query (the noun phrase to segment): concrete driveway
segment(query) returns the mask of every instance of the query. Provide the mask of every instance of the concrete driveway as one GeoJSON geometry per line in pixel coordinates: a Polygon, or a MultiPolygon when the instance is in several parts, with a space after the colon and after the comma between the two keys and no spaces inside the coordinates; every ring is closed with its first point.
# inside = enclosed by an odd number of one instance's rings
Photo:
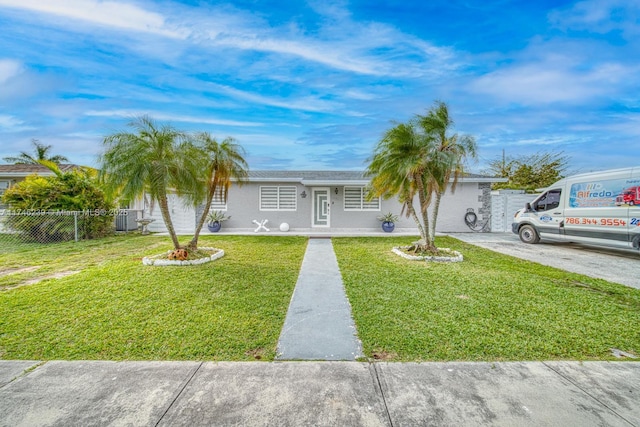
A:
{"type": "Polygon", "coordinates": [[[450,236],[471,244],[512,256],[569,271],[640,289],[640,253],[636,250],[626,250],[588,246],[565,242],[541,242],[537,244],[526,244],[521,242],[517,235],[510,233],[451,233],[450,236]]]}

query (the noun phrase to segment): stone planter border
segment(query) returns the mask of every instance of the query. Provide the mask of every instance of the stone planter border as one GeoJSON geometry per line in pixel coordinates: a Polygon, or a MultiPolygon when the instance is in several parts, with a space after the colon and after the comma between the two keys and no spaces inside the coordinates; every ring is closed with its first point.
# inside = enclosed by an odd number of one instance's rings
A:
{"type": "Polygon", "coordinates": [[[450,253],[455,256],[450,257],[436,256],[415,256],[407,254],[402,250],[411,247],[409,246],[404,246],[400,247],[394,247],[392,250],[394,253],[406,259],[418,261],[445,262],[463,262],[463,255],[459,252],[452,250],[448,248],[437,248],[441,251],[450,253]]]}
{"type": "Polygon", "coordinates": [[[210,247],[202,247],[201,250],[217,251],[211,255],[211,256],[194,260],[171,260],[167,259],[167,254],[173,251],[169,250],[167,253],[143,258],[141,262],[145,265],[156,266],[176,266],[197,265],[207,263],[215,260],[224,256],[224,251],[221,249],[210,247]]]}

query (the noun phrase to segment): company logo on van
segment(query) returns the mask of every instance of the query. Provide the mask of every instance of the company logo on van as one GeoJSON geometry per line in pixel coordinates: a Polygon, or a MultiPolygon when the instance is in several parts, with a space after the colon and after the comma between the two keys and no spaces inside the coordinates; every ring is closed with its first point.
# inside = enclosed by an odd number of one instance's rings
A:
{"type": "Polygon", "coordinates": [[[569,207],[610,207],[623,205],[622,201],[615,202],[617,198],[625,187],[625,179],[614,179],[612,180],[605,180],[594,182],[590,182],[576,183],[571,185],[569,201],[569,207]]]}
{"type": "Polygon", "coordinates": [[[587,184],[585,190],[590,191],[595,191],[599,190],[603,188],[603,185],[600,183],[590,183],[592,184],[587,184]]]}
{"type": "Polygon", "coordinates": [[[546,223],[546,222],[550,222],[554,219],[550,216],[545,214],[540,217],[539,220],[546,223]]]}

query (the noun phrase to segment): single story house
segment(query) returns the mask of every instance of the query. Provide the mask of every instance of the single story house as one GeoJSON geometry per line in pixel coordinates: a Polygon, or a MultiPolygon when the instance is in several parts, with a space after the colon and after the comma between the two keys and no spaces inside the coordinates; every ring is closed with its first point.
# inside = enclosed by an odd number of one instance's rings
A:
{"type": "MultiPolygon", "coordinates": [[[[402,207],[396,199],[375,199],[368,202],[365,197],[368,180],[361,171],[249,171],[248,180],[241,186],[233,183],[226,203],[214,200],[210,209],[224,212],[232,218],[224,222],[222,232],[253,232],[262,221],[271,232],[278,231],[285,222],[293,232],[323,233],[344,232],[382,233],[381,224],[377,217],[390,212],[400,217],[395,226],[397,231],[416,232],[416,226],[413,220],[400,215],[402,207]]],[[[492,212],[491,183],[505,181],[501,178],[467,174],[458,183],[455,193],[447,191],[441,203],[437,225],[437,232],[461,232],[470,231],[463,219],[469,209],[473,209],[481,223],[489,220],[492,212]]],[[[166,232],[159,208],[146,197],[129,207],[138,211],[125,218],[116,218],[116,228],[121,230],[138,228],[136,220],[142,216],[154,220],[147,228],[154,232],[166,232]]],[[[33,174],[46,176],[54,174],[48,168],[37,164],[15,164],[11,165],[0,165],[0,196],[9,187],[33,174]]],[[[198,215],[203,209],[185,205],[179,197],[171,194],[169,202],[173,221],[178,234],[190,234],[194,232],[198,215]]],[[[66,171],[79,166],[72,164],[61,164],[59,169],[66,171]]],[[[492,231],[490,226],[482,231],[492,231]]],[[[208,233],[205,226],[202,233],[208,233]]]]}
{"type": "MultiPolygon", "coordinates": [[[[401,217],[396,223],[396,231],[417,231],[414,220],[400,215],[402,206],[395,198],[386,200],[379,198],[368,201],[365,196],[369,180],[360,171],[299,171],[257,170],[249,172],[248,180],[240,186],[233,182],[226,204],[215,200],[210,209],[224,211],[231,218],[223,223],[222,232],[252,232],[262,223],[272,232],[279,232],[281,224],[287,224],[290,231],[315,233],[350,232],[382,232],[381,223],[376,217],[390,212],[401,217]]],[[[459,232],[470,231],[463,218],[470,208],[474,210],[480,222],[488,220],[491,213],[491,184],[505,179],[479,175],[467,174],[458,183],[455,193],[447,192],[442,199],[437,224],[437,232],[459,232]]],[[[179,233],[193,233],[197,222],[196,208],[183,204],[177,196],[171,195],[169,204],[175,229],[179,233]]],[[[159,232],[166,231],[159,208],[146,200],[133,207],[144,210],[144,217],[156,220],[148,226],[150,231],[159,232]]],[[[208,233],[205,225],[202,233],[208,233]]]]}

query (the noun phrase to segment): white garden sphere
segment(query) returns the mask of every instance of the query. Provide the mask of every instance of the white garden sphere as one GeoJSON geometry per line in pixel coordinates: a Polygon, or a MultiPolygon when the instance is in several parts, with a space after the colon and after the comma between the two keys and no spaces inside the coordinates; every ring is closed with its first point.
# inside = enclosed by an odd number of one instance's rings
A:
{"type": "Polygon", "coordinates": [[[289,231],[290,228],[288,223],[281,223],[279,229],[281,230],[279,231],[285,232],[289,231]]]}

